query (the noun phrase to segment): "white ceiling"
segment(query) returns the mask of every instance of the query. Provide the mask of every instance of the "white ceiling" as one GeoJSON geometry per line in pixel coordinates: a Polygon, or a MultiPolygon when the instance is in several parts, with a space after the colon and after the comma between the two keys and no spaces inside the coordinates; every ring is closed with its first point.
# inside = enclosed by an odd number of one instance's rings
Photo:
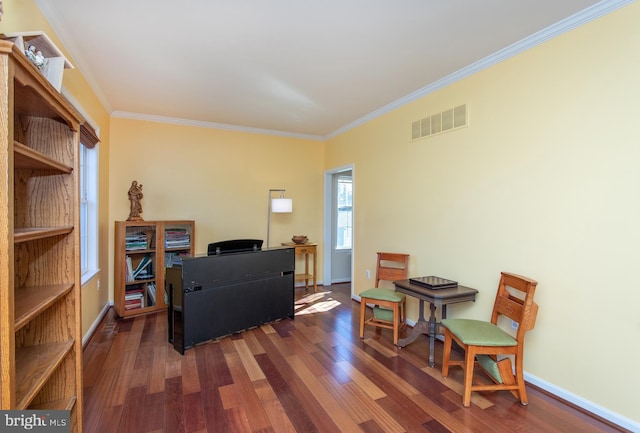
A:
{"type": "Polygon", "coordinates": [[[573,0],[285,0],[184,0],[180,2],[164,0],[35,0],[71,55],[71,61],[81,70],[109,112],[116,116],[151,118],[271,132],[315,138],[328,137],[430,89],[469,70],[500,59],[533,44],[605,12],[619,1],[573,0]]]}

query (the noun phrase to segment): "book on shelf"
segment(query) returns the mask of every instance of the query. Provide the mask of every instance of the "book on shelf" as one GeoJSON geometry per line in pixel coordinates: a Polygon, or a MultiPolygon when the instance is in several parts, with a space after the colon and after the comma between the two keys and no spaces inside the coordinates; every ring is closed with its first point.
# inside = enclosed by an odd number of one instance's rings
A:
{"type": "Polygon", "coordinates": [[[167,268],[171,267],[175,264],[182,264],[182,258],[185,257],[190,257],[190,253],[188,252],[182,251],[180,252],[169,252],[165,253],[165,267],[167,268]]]}
{"type": "Polygon", "coordinates": [[[131,301],[125,301],[125,310],[130,310],[144,308],[144,305],[142,300],[140,299],[141,300],[131,301]]]}
{"type": "Polygon", "coordinates": [[[132,261],[130,256],[126,256],[126,282],[132,282],[134,281],[133,270],[132,261]]]}
{"type": "Polygon", "coordinates": [[[190,234],[188,230],[184,228],[171,228],[165,230],[165,248],[189,248],[191,244],[190,241],[190,234]]]}
{"type": "Polygon", "coordinates": [[[142,250],[149,249],[149,238],[150,238],[146,232],[128,232],[125,236],[125,249],[130,251],[137,250],[142,250]]]}
{"type": "Polygon", "coordinates": [[[137,286],[133,289],[127,290],[125,294],[125,310],[140,308],[144,308],[145,304],[144,299],[144,288],[140,286],[137,286]]]}
{"type": "Polygon", "coordinates": [[[135,269],[132,273],[134,280],[147,279],[153,278],[152,263],[152,258],[151,254],[146,254],[140,261],[135,269]]]}
{"type": "Polygon", "coordinates": [[[144,288],[139,285],[137,285],[134,289],[130,290],[127,290],[125,294],[125,300],[134,299],[136,299],[143,296],[144,292],[144,288]]]}
{"type": "Polygon", "coordinates": [[[147,290],[149,298],[149,304],[147,305],[151,306],[156,305],[156,287],[155,283],[152,282],[147,285],[147,290]]]}

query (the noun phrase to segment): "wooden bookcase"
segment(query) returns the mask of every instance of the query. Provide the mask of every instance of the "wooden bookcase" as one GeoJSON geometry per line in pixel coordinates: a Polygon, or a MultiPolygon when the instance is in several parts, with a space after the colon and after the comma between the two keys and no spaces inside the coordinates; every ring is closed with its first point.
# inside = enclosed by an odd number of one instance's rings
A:
{"type": "Polygon", "coordinates": [[[168,302],[165,296],[165,268],[180,260],[180,257],[185,255],[194,256],[195,221],[177,220],[175,221],[116,221],[115,225],[114,292],[114,304],[116,313],[122,318],[166,309],[168,302]]]}
{"type": "Polygon", "coordinates": [[[71,432],[82,431],[82,355],[80,302],[79,185],[78,167],[79,133],[83,118],[10,41],[0,41],[0,171],[4,174],[0,178],[0,328],[0,409],[70,410],[71,432]]]}

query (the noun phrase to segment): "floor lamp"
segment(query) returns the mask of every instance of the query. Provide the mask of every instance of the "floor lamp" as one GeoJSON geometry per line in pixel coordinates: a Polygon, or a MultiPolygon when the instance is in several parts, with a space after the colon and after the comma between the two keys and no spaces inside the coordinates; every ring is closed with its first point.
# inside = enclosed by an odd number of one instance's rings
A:
{"type": "Polygon", "coordinates": [[[269,189],[268,198],[268,217],[267,226],[266,247],[269,248],[269,243],[270,221],[271,213],[292,213],[292,199],[284,198],[285,189],[269,189]],[[275,192],[280,192],[280,198],[272,198],[272,194],[275,192]]]}

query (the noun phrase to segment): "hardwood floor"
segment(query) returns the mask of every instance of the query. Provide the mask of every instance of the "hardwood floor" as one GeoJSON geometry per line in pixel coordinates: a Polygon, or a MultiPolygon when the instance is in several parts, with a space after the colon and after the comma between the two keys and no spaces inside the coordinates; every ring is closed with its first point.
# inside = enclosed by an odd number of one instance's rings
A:
{"type": "Polygon", "coordinates": [[[590,416],[532,387],[528,386],[529,406],[521,406],[509,392],[474,393],[471,408],[463,408],[460,395],[461,369],[454,369],[448,379],[442,379],[440,368],[442,343],[436,342],[436,368],[427,367],[428,341],[425,335],[402,350],[392,346],[391,330],[367,329],[363,341],[358,336],[359,304],[349,298],[349,284],[318,287],[318,294],[306,294],[297,288],[296,319],[280,321],[188,349],[182,357],[167,341],[167,312],[127,319],[117,319],[111,309],[84,350],[84,432],[129,432],[133,433],[224,432],[334,432],[338,433],[445,432],[617,432],[624,431],[590,416]]]}

